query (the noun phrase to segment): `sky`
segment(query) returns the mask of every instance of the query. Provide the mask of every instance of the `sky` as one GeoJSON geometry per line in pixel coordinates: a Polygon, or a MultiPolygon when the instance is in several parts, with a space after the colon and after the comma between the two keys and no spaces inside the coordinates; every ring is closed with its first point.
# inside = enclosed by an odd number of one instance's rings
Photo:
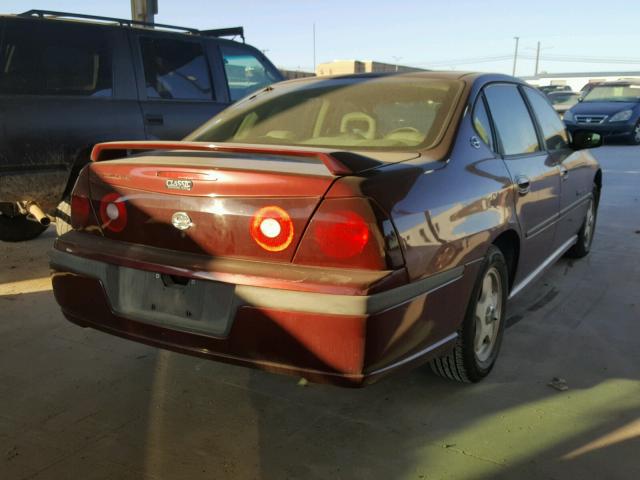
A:
{"type": "MultiPolygon", "coordinates": [[[[516,35],[520,37],[516,76],[534,75],[537,42],[541,43],[540,70],[551,73],[609,71],[640,71],[640,22],[640,2],[573,1],[539,0],[528,2],[493,0],[478,1],[456,0],[445,1],[413,0],[399,1],[363,0],[272,0],[268,1],[234,0],[227,2],[211,0],[158,0],[160,9],[155,22],[207,29],[243,25],[247,42],[261,49],[278,67],[312,71],[314,64],[313,32],[315,23],[315,63],[342,59],[371,60],[434,69],[473,70],[512,73],[516,35]]],[[[131,18],[130,0],[0,0],[0,13],[17,13],[33,8],[131,18]]]]}

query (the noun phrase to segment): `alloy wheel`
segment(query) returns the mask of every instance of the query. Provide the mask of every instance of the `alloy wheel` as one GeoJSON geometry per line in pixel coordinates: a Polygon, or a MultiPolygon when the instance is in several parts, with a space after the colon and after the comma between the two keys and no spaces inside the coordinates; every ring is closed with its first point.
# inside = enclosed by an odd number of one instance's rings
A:
{"type": "Polygon", "coordinates": [[[474,350],[477,360],[481,363],[487,362],[490,358],[494,349],[500,328],[500,324],[502,316],[503,290],[498,270],[492,266],[486,273],[482,282],[482,286],[476,306],[475,313],[475,329],[474,350]]]}
{"type": "Polygon", "coordinates": [[[585,224],[583,238],[585,248],[589,248],[592,239],[595,222],[594,200],[590,200],[589,207],[585,219],[585,224]]]}

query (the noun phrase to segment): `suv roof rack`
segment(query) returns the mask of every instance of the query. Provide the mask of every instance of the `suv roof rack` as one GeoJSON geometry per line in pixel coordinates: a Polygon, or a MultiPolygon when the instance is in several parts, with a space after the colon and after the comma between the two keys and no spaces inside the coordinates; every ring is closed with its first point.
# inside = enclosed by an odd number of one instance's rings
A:
{"type": "Polygon", "coordinates": [[[73,18],[91,20],[95,20],[104,22],[115,23],[123,27],[133,27],[135,26],[173,30],[177,30],[193,34],[216,37],[240,36],[245,43],[244,31],[243,27],[238,27],[204,30],[200,30],[193,28],[164,24],[154,23],[150,23],[134,20],[84,14],[80,14],[47,10],[32,9],[17,15],[23,17],[31,17],[36,16],[42,18],[73,18]]]}

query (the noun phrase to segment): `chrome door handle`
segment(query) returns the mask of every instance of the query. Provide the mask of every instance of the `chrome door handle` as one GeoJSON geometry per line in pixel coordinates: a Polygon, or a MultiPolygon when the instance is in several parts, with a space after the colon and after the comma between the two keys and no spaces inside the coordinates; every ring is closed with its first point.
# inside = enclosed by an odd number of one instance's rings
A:
{"type": "Polygon", "coordinates": [[[568,169],[561,165],[559,168],[560,168],[560,172],[562,180],[566,180],[568,179],[569,173],[568,169]]]}
{"type": "Polygon", "coordinates": [[[516,184],[520,195],[525,195],[529,193],[530,191],[531,184],[530,180],[527,176],[521,175],[516,177],[516,184]]]}
{"type": "Polygon", "coordinates": [[[149,125],[153,125],[160,126],[164,124],[164,119],[162,114],[146,114],[145,117],[145,123],[149,125]]]}

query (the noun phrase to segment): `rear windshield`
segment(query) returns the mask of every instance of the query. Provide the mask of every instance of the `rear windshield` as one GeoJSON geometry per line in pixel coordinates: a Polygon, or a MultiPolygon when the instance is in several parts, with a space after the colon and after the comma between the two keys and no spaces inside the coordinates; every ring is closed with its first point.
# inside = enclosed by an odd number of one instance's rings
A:
{"type": "Polygon", "coordinates": [[[311,83],[275,85],[245,99],[214,118],[189,137],[188,140],[258,144],[273,144],[338,148],[394,150],[419,147],[427,148],[436,142],[449,121],[462,88],[462,83],[458,81],[397,76],[380,78],[336,79],[319,80],[311,83]]]}
{"type": "Polygon", "coordinates": [[[603,85],[594,87],[584,98],[584,102],[601,101],[635,102],[640,101],[640,85],[603,85]]]}

